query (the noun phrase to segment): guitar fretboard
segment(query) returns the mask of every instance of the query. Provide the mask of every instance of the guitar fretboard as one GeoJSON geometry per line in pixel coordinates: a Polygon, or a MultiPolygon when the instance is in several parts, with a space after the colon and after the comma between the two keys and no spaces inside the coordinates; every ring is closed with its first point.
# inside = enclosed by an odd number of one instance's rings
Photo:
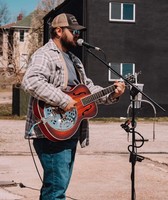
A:
{"type": "Polygon", "coordinates": [[[113,85],[108,87],[107,87],[100,91],[90,95],[86,97],[81,100],[84,106],[85,106],[91,103],[96,101],[102,97],[110,93],[114,92],[115,88],[115,85],[113,85]]]}

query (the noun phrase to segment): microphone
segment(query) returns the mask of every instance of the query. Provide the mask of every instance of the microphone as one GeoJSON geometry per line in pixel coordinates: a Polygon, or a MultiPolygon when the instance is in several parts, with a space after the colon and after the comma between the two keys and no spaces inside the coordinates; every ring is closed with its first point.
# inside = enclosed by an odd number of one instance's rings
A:
{"type": "Polygon", "coordinates": [[[81,46],[85,46],[86,48],[90,48],[94,49],[98,51],[100,51],[102,50],[98,47],[93,46],[83,41],[85,40],[81,39],[78,39],[77,42],[78,45],[81,46]]]}

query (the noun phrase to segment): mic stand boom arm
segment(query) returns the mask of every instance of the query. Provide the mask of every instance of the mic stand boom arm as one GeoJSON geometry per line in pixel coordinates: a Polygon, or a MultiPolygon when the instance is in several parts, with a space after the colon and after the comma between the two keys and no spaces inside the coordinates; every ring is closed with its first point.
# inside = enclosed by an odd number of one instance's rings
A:
{"type": "Polygon", "coordinates": [[[132,100],[132,118],[131,123],[132,129],[131,127],[132,139],[132,145],[129,145],[133,148],[130,151],[130,157],[129,162],[131,162],[132,163],[131,168],[132,169],[131,176],[131,200],[135,200],[135,167],[136,161],[137,161],[141,162],[144,158],[136,153],[135,148],[136,150],[135,141],[136,143],[135,134],[135,129],[136,125],[135,118],[135,97],[139,92],[144,96],[151,102],[158,107],[163,111],[165,111],[165,109],[163,108],[152,99],[143,92],[137,87],[128,80],[125,78],[120,74],[116,71],[103,60],[100,58],[95,54],[88,48],[87,51],[96,58],[102,63],[109,69],[119,77],[123,79],[126,83],[132,86],[131,92],[132,100]]]}

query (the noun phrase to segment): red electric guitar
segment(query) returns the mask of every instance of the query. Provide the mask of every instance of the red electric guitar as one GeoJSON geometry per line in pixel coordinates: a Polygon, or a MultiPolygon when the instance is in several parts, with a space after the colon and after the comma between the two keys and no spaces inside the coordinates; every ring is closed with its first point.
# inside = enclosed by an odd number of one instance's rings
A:
{"type": "Polygon", "coordinates": [[[100,91],[93,94],[91,94],[88,88],[84,85],[80,84],[75,87],[70,91],[68,92],[64,92],[67,94],[76,101],[77,101],[76,107],[72,110],[64,113],[57,107],[53,107],[44,103],[43,101],[37,100],[35,99],[33,103],[33,108],[34,114],[38,121],[39,121],[38,125],[43,134],[51,141],[64,140],[71,138],[74,135],[78,128],[82,120],[88,118],[92,118],[96,115],[98,111],[96,101],[102,97],[110,93],[114,92],[115,88],[114,84],[110,86],[105,88],[100,91]]]}

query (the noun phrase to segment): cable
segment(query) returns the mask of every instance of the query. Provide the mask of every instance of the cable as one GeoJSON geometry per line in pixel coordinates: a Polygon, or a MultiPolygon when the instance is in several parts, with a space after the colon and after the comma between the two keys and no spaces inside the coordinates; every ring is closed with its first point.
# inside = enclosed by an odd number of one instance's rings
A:
{"type": "Polygon", "coordinates": [[[137,149],[142,147],[143,146],[145,141],[147,141],[144,138],[139,132],[135,131],[134,130],[135,126],[136,128],[136,122],[134,123],[134,127],[130,128],[129,125],[133,124],[130,122],[132,121],[128,119],[125,123],[121,124],[121,127],[128,133],[136,134],[139,135],[140,139],[135,139],[135,141],[133,145],[132,144],[128,146],[128,150],[130,153],[130,162],[133,162],[135,165],[136,161],[142,162],[140,161],[144,160],[144,157],[140,155],[137,154],[138,150],[137,152],[137,149]],[[138,146],[136,142],[141,142],[138,146]],[[134,152],[132,152],[133,147],[134,145],[134,152]]]}
{"type": "Polygon", "coordinates": [[[37,164],[34,157],[31,145],[30,141],[30,137],[28,137],[28,142],[30,150],[30,151],[34,164],[39,177],[43,185],[43,181],[38,168],[37,165],[37,164]]]}
{"type": "Polygon", "coordinates": [[[26,186],[22,183],[18,183],[18,184],[20,187],[21,188],[26,188],[38,191],[40,191],[40,189],[37,189],[32,187],[26,186]]]}

